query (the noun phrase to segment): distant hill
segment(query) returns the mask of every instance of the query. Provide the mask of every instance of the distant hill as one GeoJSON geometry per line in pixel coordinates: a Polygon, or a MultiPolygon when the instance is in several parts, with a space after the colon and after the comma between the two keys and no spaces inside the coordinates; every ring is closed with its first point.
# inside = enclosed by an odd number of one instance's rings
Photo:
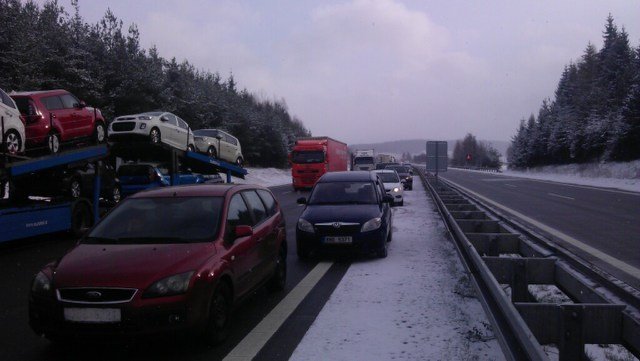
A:
{"type": "MultiPolygon", "coordinates": [[[[427,140],[423,139],[414,139],[412,140],[402,140],[378,143],[356,144],[349,145],[349,150],[353,152],[356,149],[375,149],[376,153],[402,154],[403,153],[408,152],[413,155],[417,155],[426,152],[426,144],[427,140]]],[[[480,140],[489,143],[502,155],[503,159],[506,155],[506,151],[510,143],[507,141],[488,141],[480,140]]],[[[457,140],[447,140],[449,153],[452,152],[457,140]]]]}

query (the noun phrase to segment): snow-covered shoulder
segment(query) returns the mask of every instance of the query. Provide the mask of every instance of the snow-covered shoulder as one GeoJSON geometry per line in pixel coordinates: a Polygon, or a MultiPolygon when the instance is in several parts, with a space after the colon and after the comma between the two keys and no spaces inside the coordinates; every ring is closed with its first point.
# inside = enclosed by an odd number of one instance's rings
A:
{"type": "Polygon", "coordinates": [[[501,173],[491,173],[493,174],[526,178],[589,186],[618,189],[635,192],[640,192],[640,160],[630,162],[618,163],[614,162],[606,163],[572,164],[532,168],[525,171],[505,170],[501,173]]]}
{"type": "Polygon", "coordinates": [[[258,184],[266,187],[290,184],[292,183],[291,176],[291,169],[265,168],[246,168],[248,173],[245,177],[245,179],[236,178],[232,178],[232,182],[240,184],[258,184]]]}
{"type": "Polygon", "coordinates": [[[459,360],[467,359],[500,360],[504,358],[480,303],[476,298],[453,245],[445,236],[446,231],[431,200],[420,182],[415,182],[413,190],[404,192],[404,206],[394,208],[393,223],[393,240],[389,245],[389,256],[383,259],[360,259],[353,262],[337,287],[292,355],[291,360],[459,360]]]}

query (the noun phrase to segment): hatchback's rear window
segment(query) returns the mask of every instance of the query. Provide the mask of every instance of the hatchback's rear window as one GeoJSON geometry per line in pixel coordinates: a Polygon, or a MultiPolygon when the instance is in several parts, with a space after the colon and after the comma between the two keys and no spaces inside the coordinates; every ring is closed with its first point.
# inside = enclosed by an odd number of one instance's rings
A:
{"type": "Polygon", "coordinates": [[[389,183],[396,182],[396,183],[400,182],[397,173],[393,172],[379,172],[378,175],[384,184],[385,183],[389,183]]]}
{"type": "Polygon", "coordinates": [[[173,197],[171,198],[132,198],[127,200],[115,209],[95,227],[83,241],[83,243],[102,244],[161,244],[206,242],[214,239],[219,230],[220,216],[223,201],[223,197],[173,197]]]}

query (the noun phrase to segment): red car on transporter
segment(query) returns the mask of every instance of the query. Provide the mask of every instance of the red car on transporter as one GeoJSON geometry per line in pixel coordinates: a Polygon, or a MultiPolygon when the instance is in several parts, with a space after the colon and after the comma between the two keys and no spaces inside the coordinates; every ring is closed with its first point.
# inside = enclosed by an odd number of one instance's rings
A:
{"type": "Polygon", "coordinates": [[[54,154],[60,151],[62,143],[84,139],[99,143],[106,141],[106,122],[100,110],[88,106],[66,90],[59,89],[55,90],[14,92],[9,94],[17,105],[25,125],[26,139],[26,144],[29,149],[45,146],[49,152],[54,154]]]}
{"type": "Polygon", "coordinates": [[[229,331],[230,312],[235,302],[265,284],[272,290],[281,290],[285,287],[287,246],[284,217],[276,200],[268,189],[251,185],[192,185],[158,189],[137,193],[117,206],[68,252],[60,259],[45,266],[34,278],[29,299],[30,325],[35,332],[55,341],[64,341],[70,336],[144,335],[173,331],[193,330],[202,335],[207,343],[214,344],[223,340],[229,331]]]}

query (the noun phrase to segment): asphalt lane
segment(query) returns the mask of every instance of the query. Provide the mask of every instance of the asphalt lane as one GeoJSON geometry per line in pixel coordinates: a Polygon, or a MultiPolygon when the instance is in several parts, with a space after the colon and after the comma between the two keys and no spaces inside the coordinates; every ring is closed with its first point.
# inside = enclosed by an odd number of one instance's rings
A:
{"type": "MultiPolygon", "coordinates": [[[[283,292],[270,293],[264,288],[259,290],[240,305],[234,313],[232,333],[224,343],[214,348],[204,347],[194,340],[163,338],[151,340],[144,340],[123,344],[72,344],[65,347],[54,346],[47,339],[36,336],[28,325],[28,293],[32,277],[45,263],[60,257],[75,244],[75,239],[64,233],[46,236],[0,245],[0,283],[3,287],[0,303],[0,359],[7,360],[179,360],[221,360],[316,266],[317,262],[302,262],[297,259],[295,243],[295,226],[302,209],[295,201],[307,192],[293,192],[290,186],[271,187],[283,210],[287,227],[288,257],[287,261],[288,273],[287,286],[283,292]]],[[[267,354],[286,359],[324,304],[348,267],[348,263],[341,263],[332,267],[298,308],[291,319],[268,344],[267,354]],[[284,350],[274,351],[279,344],[288,345],[284,350]]]]}
{"type": "MultiPolygon", "coordinates": [[[[637,245],[640,240],[640,193],[593,187],[572,185],[485,173],[450,169],[445,173],[440,173],[441,177],[456,183],[545,225],[572,237],[618,260],[634,267],[640,269],[640,249],[637,245]]],[[[640,290],[640,280],[622,271],[617,267],[583,250],[560,239],[556,235],[537,230],[589,261],[640,290]]]]}

